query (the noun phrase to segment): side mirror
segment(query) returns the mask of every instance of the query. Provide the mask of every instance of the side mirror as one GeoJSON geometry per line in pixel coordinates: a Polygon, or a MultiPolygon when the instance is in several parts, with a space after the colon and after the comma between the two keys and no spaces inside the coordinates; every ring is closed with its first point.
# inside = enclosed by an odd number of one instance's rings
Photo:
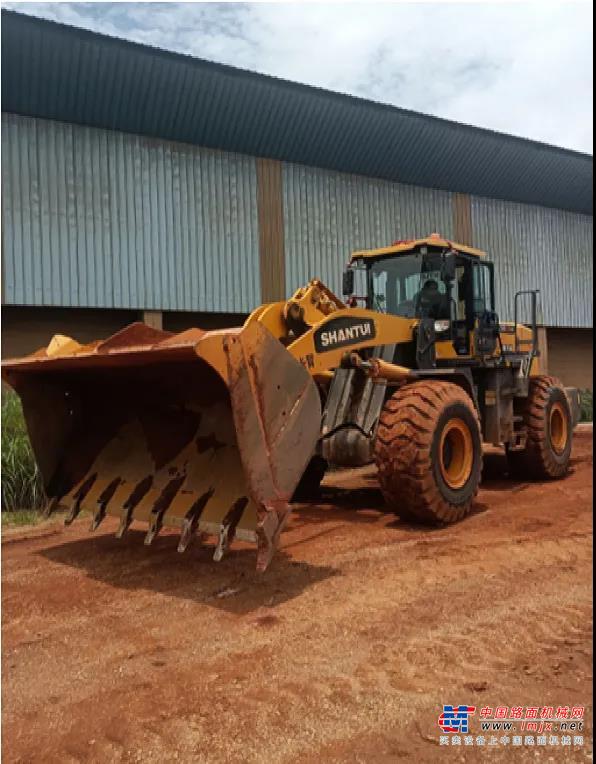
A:
{"type": "Polygon", "coordinates": [[[349,296],[353,294],[354,288],[354,271],[351,269],[347,269],[349,270],[344,271],[342,281],[342,292],[343,296],[349,296]]]}
{"type": "Polygon", "coordinates": [[[442,279],[446,282],[451,282],[455,280],[456,272],[456,261],[457,255],[453,252],[448,252],[444,257],[442,267],[442,279]]]}

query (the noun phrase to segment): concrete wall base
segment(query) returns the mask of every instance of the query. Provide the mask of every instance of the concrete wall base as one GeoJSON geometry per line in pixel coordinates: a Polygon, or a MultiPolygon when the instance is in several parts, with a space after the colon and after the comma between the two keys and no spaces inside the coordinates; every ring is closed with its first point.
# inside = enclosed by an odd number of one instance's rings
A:
{"type": "Polygon", "coordinates": [[[134,311],[68,308],[51,308],[2,306],[1,358],[21,357],[48,345],[54,334],[62,334],[71,337],[81,343],[87,343],[99,339],[105,339],[135,321],[143,321],[156,328],[174,332],[180,332],[193,327],[207,329],[220,329],[241,326],[247,316],[241,314],[148,311],[142,312],[134,311]],[[147,315],[155,312],[159,315],[147,315]]]}
{"type": "MultiPolygon", "coordinates": [[[[54,334],[63,334],[83,343],[106,338],[133,322],[142,320],[152,326],[174,332],[180,332],[193,327],[209,330],[243,326],[245,314],[153,311],[134,311],[67,308],[49,308],[2,306],[2,318],[1,349],[3,358],[22,356],[46,346],[54,334]]],[[[567,385],[591,390],[593,386],[593,329],[541,328],[538,336],[542,367],[559,378],[567,385]]]]}
{"type": "Polygon", "coordinates": [[[564,384],[582,389],[593,390],[593,329],[559,328],[549,328],[547,329],[548,347],[549,372],[562,380],[564,384]]]}
{"type": "Polygon", "coordinates": [[[142,321],[147,325],[154,329],[163,330],[163,316],[162,311],[154,310],[147,310],[142,312],[142,321]]]}

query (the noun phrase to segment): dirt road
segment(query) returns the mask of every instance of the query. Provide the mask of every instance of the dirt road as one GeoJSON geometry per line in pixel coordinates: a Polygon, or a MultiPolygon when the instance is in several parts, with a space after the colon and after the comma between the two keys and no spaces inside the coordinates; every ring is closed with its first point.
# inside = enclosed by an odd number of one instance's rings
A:
{"type": "MultiPolygon", "coordinates": [[[[488,456],[476,513],[461,524],[438,531],[415,527],[384,513],[374,474],[369,471],[328,480],[323,503],[298,511],[283,539],[283,549],[263,578],[254,574],[254,550],[235,549],[219,566],[211,562],[212,548],[197,546],[178,556],[175,536],[164,533],[150,549],[143,545],[144,531],[132,529],[121,543],[113,537],[114,523],[104,522],[101,535],[89,535],[85,519],[65,530],[58,521],[3,535],[2,573],[3,762],[12,762],[393,761],[407,757],[430,762],[454,759],[584,761],[591,753],[591,708],[587,715],[584,747],[442,747],[437,719],[445,703],[477,706],[577,706],[591,703],[591,430],[576,436],[571,475],[564,481],[541,485],[501,480],[502,456],[488,456]]],[[[469,727],[476,736],[481,728],[476,714],[469,727]]]]}

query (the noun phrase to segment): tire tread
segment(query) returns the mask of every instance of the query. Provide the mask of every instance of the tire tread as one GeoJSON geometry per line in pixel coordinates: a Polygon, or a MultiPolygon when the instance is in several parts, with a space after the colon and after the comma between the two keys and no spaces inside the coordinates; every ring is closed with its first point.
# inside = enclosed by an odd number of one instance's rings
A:
{"type": "MultiPolygon", "coordinates": [[[[566,474],[568,467],[568,460],[562,463],[554,457],[547,435],[546,420],[549,403],[553,389],[561,390],[566,401],[564,387],[558,378],[550,375],[542,375],[531,379],[529,393],[522,411],[523,420],[527,430],[527,438],[526,447],[523,451],[515,452],[509,452],[508,457],[511,469],[518,476],[530,477],[538,479],[554,479],[562,477],[566,474]]],[[[569,415],[568,426],[572,427],[570,411],[569,415]]]]}
{"type": "Polygon", "coordinates": [[[447,404],[462,403],[472,412],[478,433],[478,442],[481,442],[479,417],[471,398],[464,389],[455,384],[441,380],[433,381],[423,380],[402,386],[386,403],[380,418],[375,447],[375,457],[382,491],[388,505],[396,508],[396,512],[402,516],[436,524],[444,524],[456,521],[467,515],[471,510],[479,485],[482,462],[479,458],[472,495],[464,502],[456,505],[448,502],[442,495],[433,477],[433,467],[431,455],[436,422],[447,404]]]}

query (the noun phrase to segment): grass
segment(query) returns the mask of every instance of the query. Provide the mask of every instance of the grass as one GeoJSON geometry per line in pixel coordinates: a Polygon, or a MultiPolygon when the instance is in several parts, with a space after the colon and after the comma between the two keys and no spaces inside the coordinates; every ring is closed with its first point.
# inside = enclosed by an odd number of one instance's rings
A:
{"type": "MultiPolygon", "coordinates": [[[[3,392],[1,408],[2,419],[1,438],[1,506],[4,524],[4,512],[34,512],[42,508],[46,500],[43,490],[41,476],[33,455],[27,432],[20,402],[17,396],[11,392],[3,392]]],[[[16,516],[14,520],[18,523],[16,516]]]]}
{"type": "Polygon", "coordinates": [[[3,511],[1,514],[1,523],[3,528],[18,527],[28,525],[33,525],[41,522],[42,518],[41,512],[38,510],[15,510],[11,511],[3,511]]]}

